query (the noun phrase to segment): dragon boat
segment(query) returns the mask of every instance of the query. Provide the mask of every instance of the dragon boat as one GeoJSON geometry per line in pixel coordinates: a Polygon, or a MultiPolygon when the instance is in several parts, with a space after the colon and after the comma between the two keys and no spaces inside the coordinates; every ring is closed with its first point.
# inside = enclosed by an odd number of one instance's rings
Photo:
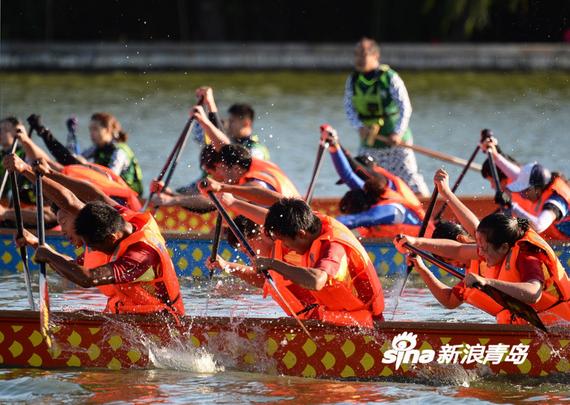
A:
{"type": "Polygon", "coordinates": [[[570,332],[566,329],[552,329],[547,334],[525,326],[464,323],[402,322],[381,322],[373,329],[335,326],[314,321],[305,322],[312,337],[307,337],[292,318],[276,318],[272,319],[213,317],[182,317],[178,323],[158,317],[142,317],[138,315],[109,315],[87,312],[53,312],[51,334],[52,347],[48,347],[39,329],[39,313],[27,311],[0,311],[0,367],[47,368],[145,369],[157,367],[164,352],[174,357],[181,353],[209,355],[218,368],[240,371],[314,378],[374,380],[389,379],[430,379],[466,375],[472,376],[519,375],[537,377],[570,374],[570,332]]]}

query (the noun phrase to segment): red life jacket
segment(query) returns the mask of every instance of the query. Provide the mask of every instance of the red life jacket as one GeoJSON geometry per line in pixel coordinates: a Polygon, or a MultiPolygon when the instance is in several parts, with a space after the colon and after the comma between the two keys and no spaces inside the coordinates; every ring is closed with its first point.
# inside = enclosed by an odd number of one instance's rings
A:
{"type": "Polygon", "coordinates": [[[253,158],[249,169],[240,179],[239,184],[241,185],[254,180],[262,181],[268,184],[285,197],[300,197],[299,192],[291,181],[277,165],[269,161],[253,158]]]}
{"type": "Polygon", "coordinates": [[[377,173],[382,175],[388,179],[393,183],[395,187],[395,191],[399,193],[410,205],[414,206],[423,211],[421,202],[419,200],[416,195],[407,184],[401,178],[378,165],[373,165],[373,171],[377,173]]]}
{"type": "MultiPolygon", "coordinates": [[[[372,263],[366,251],[349,229],[334,219],[317,213],[322,222],[322,232],[304,255],[298,255],[292,260],[290,254],[284,255],[280,241],[276,241],[274,251],[274,258],[304,267],[312,267],[317,263],[322,243],[326,241],[341,243],[346,251],[348,261],[335,278],[327,280],[327,285],[319,291],[310,291],[299,287],[272,270],[271,274],[277,287],[294,312],[298,313],[306,309],[311,304],[316,304],[316,308],[298,315],[302,319],[316,319],[340,325],[354,325],[366,327],[373,327],[373,319],[380,319],[384,308],[384,301],[382,287],[372,263]]],[[[288,315],[292,315],[270,286],[266,284],[264,288],[265,294],[269,293],[288,315]]]]}
{"type": "MultiPolygon", "coordinates": [[[[412,236],[417,236],[419,232],[421,225],[401,224],[383,224],[370,227],[359,227],[358,231],[361,236],[368,238],[392,238],[399,234],[404,234],[412,236]]],[[[395,204],[397,203],[402,205],[407,209],[411,211],[421,220],[423,220],[425,214],[421,206],[413,204],[400,194],[392,189],[386,188],[382,196],[381,200],[376,203],[373,207],[382,205],[395,204]]],[[[433,227],[430,222],[426,234],[430,235],[433,231],[433,227]]]]}
{"type": "Polygon", "coordinates": [[[109,298],[104,312],[117,313],[151,313],[165,310],[177,315],[184,315],[184,309],[179,284],[172,261],[166,247],[165,241],[160,232],[158,225],[150,213],[139,213],[130,211],[121,215],[130,223],[135,219],[144,222],[144,226],[137,230],[121,241],[112,256],[86,248],[84,256],[84,266],[90,270],[114,261],[124,254],[128,247],[139,242],[143,242],[157,252],[160,257],[160,269],[152,269],[156,277],[151,280],[140,281],[131,283],[102,285],[97,288],[109,298]],[[166,302],[155,295],[156,286],[160,283],[164,284],[168,293],[168,298],[166,302]]]}
{"type": "Polygon", "coordinates": [[[75,179],[84,180],[91,183],[108,196],[112,198],[118,198],[125,201],[127,207],[134,211],[139,211],[142,206],[138,198],[138,194],[128,186],[124,180],[107,167],[96,164],[90,164],[88,165],[69,165],[64,167],[62,173],[75,179]]]}
{"type": "MultiPolygon", "coordinates": [[[[531,305],[537,312],[543,322],[548,325],[561,321],[570,321],[570,282],[565,270],[550,245],[533,230],[529,230],[511,249],[501,265],[488,268],[484,266],[476,266],[476,261],[469,270],[488,278],[511,282],[522,282],[521,273],[517,266],[517,258],[524,243],[530,244],[542,250],[535,255],[542,261],[545,280],[541,296],[536,304],[531,305]]],[[[514,322],[512,314],[507,310],[501,307],[479,290],[469,288],[466,294],[466,301],[475,306],[496,317],[498,323],[526,323],[527,322],[518,319],[514,322]]]]}

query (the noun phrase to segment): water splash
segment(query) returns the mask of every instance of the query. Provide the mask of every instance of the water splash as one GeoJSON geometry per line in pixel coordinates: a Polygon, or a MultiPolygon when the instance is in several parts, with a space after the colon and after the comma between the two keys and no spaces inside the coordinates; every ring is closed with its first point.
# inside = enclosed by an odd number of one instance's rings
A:
{"type": "Polygon", "coordinates": [[[177,345],[180,347],[159,347],[151,343],[148,346],[148,351],[150,363],[155,367],[161,369],[166,369],[183,370],[203,374],[213,374],[224,371],[224,367],[216,362],[213,355],[203,348],[197,348],[193,347],[189,348],[182,345],[177,345]]]}

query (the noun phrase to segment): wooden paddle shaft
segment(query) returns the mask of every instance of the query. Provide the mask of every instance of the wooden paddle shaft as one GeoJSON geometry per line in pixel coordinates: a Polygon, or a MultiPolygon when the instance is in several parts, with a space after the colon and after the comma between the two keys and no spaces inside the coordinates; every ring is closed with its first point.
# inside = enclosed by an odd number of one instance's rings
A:
{"type": "MultiPolygon", "coordinates": [[[[467,165],[468,161],[464,159],[451,155],[433,150],[419,145],[402,143],[397,146],[411,149],[419,153],[444,161],[457,165],[465,167],[467,165]]],[[[481,172],[482,168],[481,164],[474,163],[470,163],[469,169],[476,171],[481,172]]],[[[387,137],[383,136],[378,136],[377,138],[385,143],[390,144],[390,142],[387,137]]]]}

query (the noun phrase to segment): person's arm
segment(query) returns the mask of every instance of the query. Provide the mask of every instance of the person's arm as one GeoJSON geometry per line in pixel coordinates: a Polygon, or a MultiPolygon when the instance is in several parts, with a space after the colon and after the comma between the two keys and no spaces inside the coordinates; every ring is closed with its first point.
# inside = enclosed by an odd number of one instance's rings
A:
{"type": "Polygon", "coordinates": [[[153,195],[151,203],[155,206],[181,206],[187,208],[191,210],[197,210],[201,211],[206,210],[211,210],[214,206],[208,199],[203,196],[199,195],[170,195],[163,193],[153,195]]]}
{"type": "Polygon", "coordinates": [[[206,260],[206,266],[212,270],[219,269],[228,273],[228,274],[235,275],[247,283],[259,288],[263,288],[265,281],[265,277],[256,271],[253,267],[233,262],[226,261],[218,255],[216,260],[213,262],[206,260]]]}
{"type": "Polygon", "coordinates": [[[70,257],[57,252],[47,245],[39,246],[34,257],[34,261],[47,263],[58,273],[63,277],[82,287],[87,288],[102,285],[111,284],[115,284],[115,279],[112,266],[108,264],[91,269],[88,269],[77,263],[70,257]]]}
{"type": "Polygon", "coordinates": [[[325,271],[313,268],[297,266],[293,265],[277,259],[257,257],[255,266],[258,271],[272,270],[278,273],[295,284],[310,290],[319,291],[325,286],[328,279],[328,275],[325,271]]]}
{"type": "Polygon", "coordinates": [[[107,203],[109,205],[114,206],[118,205],[117,202],[108,196],[91,183],[84,180],[74,178],[57,171],[51,170],[44,166],[42,170],[47,178],[49,178],[64,186],[73,193],[83,202],[100,201],[107,203]]]}
{"type": "MultiPolygon", "coordinates": [[[[37,225],[37,213],[35,209],[28,209],[22,208],[21,213],[24,226],[32,227],[37,225]]],[[[16,224],[16,215],[14,209],[7,209],[0,206],[0,220],[5,221],[9,221],[10,224],[16,224]]],[[[44,219],[46,228],[51,228],[57,225],[57,220],[56,216],[49,207],[44,207],[44,219]]]]}
{"type": "Polygon", "coordinates": [[[26,159],[29,161],[44,160],[50,164],[55,170],[62,170],[63,166],[57,162],[54,162],[49,155],[36,144],[33,141],[29,136],[25,130],[25,127],[22,131],[23,126],[19,127],[20,131],[17,136],[21,143],[26,155],[26,159]]]}
{"type": "Polygon", "coordinates": [[[337,173],[347,186],[351,189],[362,189],[365,182],[353,171],[347,158],[340,147],[336,144],[332,144],[329,148],[330,155],[337,173]]]}
{"type": "Polygon", "coordinates": [[[516,216],[522,218],[526,218],[530,223],[532,227],[537,233],[541,233],[548,229],[557,218],[557,214],[554,210],[550,209],[543,209],[538,216],[534,216],[523,209],[520,205],[515,202],[512,202],[512,213],[516,216]]]}
{"type": "Polygon", "coordinates": [[[510,296],[528,304],[535,304],[540,298],[542,293],[541,284],[539,280],[533,280],[526,282],[511,282],[487,278],[478,275],[473,273],[467,273],[465,280],[465,285],[468,287],[472,287],[476,282],[483,286],[488,285],[510,296]]]}
{"type": "Polygon", "coordinates": [[[80,161],[55,137],[49,129],[45,127],[41,127],[37,132],[39,136],[43,139],[46,146],[50,152],[54,157],[58,163],[65,166],[75,164],[80,164],[80,161]]]}
{"type": "Polygon", "coordinates": [[[216,127],[216,126],[208,117],[202,106],[197,105],[193,109],[193,117],[196,119],[212,142],[212,144],[218,152],[223,146],[231,143],[231,141],[227,135],[222,131],[216,127]]]}
{"type": "Polygon", "coordinates": [[[219,199],[224,206],[229,209],[234,213],[238,215],[242,215],[246,217],[254,222],[258,224],[264,224],[267,215],[268,209],[248,202],[243,200],[237,199],[229,193],[222,193],[219,199]]]}
{"type": "Polygon", "coordinates": [[[484,152],[493,154],[494,160],[497,167],[499,169],[506,175],[508,179],[513,180],[519,177],[520,171],[520,167],[506,158],[502,154],[498,153],[497,148],[498,142],[496,138],[492,137],[484,140],[480,145],[481,148],[484,152]]]}
{"type": "Polygon", "coordinates": [[[395,73],[390,82],[389,91],[392,98],[395,101],[399,108],[398,119],[394,128],[394,132],[390,136],[391,138],[396,137],[401,138],[408,128],[410,119],[412,114],[412,107],[408,93],[404,83],[400,76],[395,73]]]}
{"type": "MultiPolygon", "coordinates": [[[[65,210],[72,214],[76,214],[86,205],[68,189],[51,179],[44,177],[42,180],[44,195],[61,209],[65,210]]],[[[35,182],[36,177],[35,173],[30,166],[23,161],[16,155],[8,155],[3,159],[4,166],[7,170],[16,172],[21,174],[29,180],[35,182]]]]}
{"type": "Polygon", "coordinates": [[[409,256],[409,260],[414,266],[430,291],[441,305],[449,309],[454,309],[463,303],[458,298],[453,292],[453,289],[441,282],[425,265],[422,259],[416,256],[409,256]]]}
{"type": "Polygon", "coordinates": [[[283,198],[283,195],[275,191],[269,189],[258,184],[254,181],[241,185],[228,184],[219,182],[210,178],[205,178],[199,185],[200,192],[204,194],[208,191],[212,191],[215,193],[228,193],[253,203],[265,206],[270,206],[283,198]]]}
{"type": "Polygon", "coordinates": [[[433,254],[447,258],[459,260],[466,262],[473,260],[479,259],[477,252],[477,244],[466,244],[447,239],[436,239],[413,237],[406,235],[400,235],[394,239],[394,245],[400,253],[407,253],[407,251],[403,244],[407,243],[419,249],[428,251],[433,254]]]}
{"type": "Polygon", "coordinates": [[[449,175],[444,169],[438,169],[435,174],[434,179],[434,183],[439,192],[447,203],[462,226],[472,237],[475,237],[476,231],[479,224],[479,218],[466,206],[460,200],[451,190],[449,186],[449,175]]]}

